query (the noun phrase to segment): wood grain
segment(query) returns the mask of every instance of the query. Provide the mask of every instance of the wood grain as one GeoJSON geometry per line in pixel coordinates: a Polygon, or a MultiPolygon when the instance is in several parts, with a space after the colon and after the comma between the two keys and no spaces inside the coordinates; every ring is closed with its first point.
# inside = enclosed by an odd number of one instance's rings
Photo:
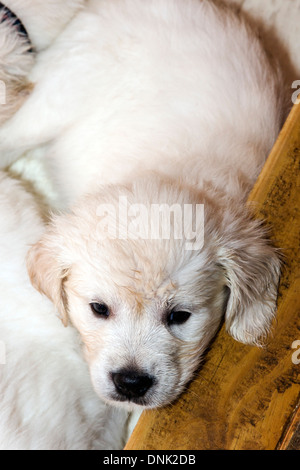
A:
{"type": "Polygon", "coordinates": [[[295,105],[286,122],[249,198],[250,206],[256,217],[265,219],[267,224],[272,228],[272,237],[276,245],[283,250],[284,260],[278,298],[278,316],[273,335],[267,347],[263,349],[242,345],[227,335],[223,326],[217,336],[198,375],[178,401],[171,406],[163,409],[147,411],[143,413],[125,448],[129,450],[173,450],[236,449],[243,450],[288,448],[297,427],[292,419],[293,414],[300,400],[300,365],[293,364],[291,344],[296,340],[300,340],[300,304],[299,300],[300,284],[299,267],[300,253],[299,249],[300,205],[299,191],[300,187],[300,105],[295,105]]]}
{"type": "Polygon", "coordinates": [[[277,447],[278,450],[300,450],[300,401],[289,423],[288,424],[285,432],[277,447]]]}

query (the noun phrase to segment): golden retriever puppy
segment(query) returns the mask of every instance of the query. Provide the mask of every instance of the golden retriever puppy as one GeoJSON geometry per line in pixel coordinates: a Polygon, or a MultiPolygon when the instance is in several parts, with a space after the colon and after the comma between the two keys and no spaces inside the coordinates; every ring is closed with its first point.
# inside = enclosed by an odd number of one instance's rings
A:
{"type": "Polygon", "coordinates": [[[245,21],[223,5],[207,0],[88,0],[45,52],[38,53],[37,62],[30,76],[35,85],[32,95],[11,120],[0,129],[1,165],[7,165],[24,152],[43,159],[60,196],[60,206],[71,210],[68,214],[54,217],[46,233],[28,254],[28,268],[33,285],[53,301],[64,323],[71,322],[80,332],[93,383],[97,393],[107,401],[141,409],[165,405],[177,397],[198,367],[203,354],[224,317],[230,335],[244,343],[259,344],[270,329],[275,312],[279,267],[276,251],[270,245],[260,224],[252,220],[245,207],[247,197],[279,132],[283,116],[283,88],[280,72],[271,63],[257,36],[245,21]]]}

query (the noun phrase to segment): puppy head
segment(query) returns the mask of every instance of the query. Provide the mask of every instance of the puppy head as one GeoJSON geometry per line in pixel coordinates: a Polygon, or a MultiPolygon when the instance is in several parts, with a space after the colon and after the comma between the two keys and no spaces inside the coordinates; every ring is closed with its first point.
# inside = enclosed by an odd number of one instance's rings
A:
{"type": "MultiPolygon", "coordinates": [[[[179,395],[198,367],[203,353],[214,336],[221,322],[224,313],[229,333],[244,343],[257,343],[269,330],[275,309],[276,289],[279,273],[278,261],[273,249],[265,241],[260,227],[242,214],[232,214],[217,207],[204,194],[196,194],[168,183],[149,180],[137,183],[127,188],[104,188],[95,196],[85,197],[69,215],[54,217],[47,233],[28,253],[28,268],[32,284],[53,301],[65,324],[69,318],[80,333],[95,390],[104,400],[149,408],[161,406],[171,402],[179,395]],[[183,208],[187,204],[195,209],[197,205],[204,204],[204,220],[183,220],[185,229],[182,238],[176,228],[180,211],[170,216],[168,233],[154,236],[150,229],[153,204],[172,206],[176,202],[176,208],[183,208]],[[204,244],[200,246],[191,225],[199,231],[204,230],[204,244]],[[135,215],[133,224],[131,208],[138,204],[139,213],[144,212],[142,218],[135,215]],[[187,235],[192,233],[194,244],[187,244],[187,235]]],[[[154,227],[167,217],[164,213],[162,218],[154,220],[154,227]]]]}

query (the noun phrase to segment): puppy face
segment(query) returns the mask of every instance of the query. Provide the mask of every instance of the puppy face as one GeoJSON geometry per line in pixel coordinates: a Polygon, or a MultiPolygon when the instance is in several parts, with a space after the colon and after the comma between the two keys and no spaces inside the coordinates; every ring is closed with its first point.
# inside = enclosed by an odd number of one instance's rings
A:
{"type": "MultiPolygon", "coordinates": [[[[33,285],[53,300],[65,324],[69,318],[81,335],[92,381],[97,393],[107,401],[150,408],[161,406],[171,402],[179,395],[198,367],[203,353],[219,327],[224,311],[229,332],[242,342],[255,343],[268,330],[273,316],[278,276],[278,263],[275,254],[262,237],[258,225],[244,219],[235,220],[218,208],[204,195],[196,195],[167,183],[159,184],[141,182],[129,188],[109,188],[83,200],[71,214],[54,218],[52,225],[41,241],[30,250],[28,258],[29,272],[33,285]],[[187,250],[186,239],[175,236],[171,229],[168,237],[158,239],[108,236],[107,223],[115,234],[116,219],[111,214],[121,195],[127,197],[130,204],[142,203],[149,211],[154,201],[171,205],[176,201],[182,208],[187,202],[194,207],[200,202],[205,206],[205,219],[198,223],[197,229],[204,228],[204,245],[187,250]],[[99,216],[99,207],[108,202],[108,219],[99,216]]],[[[176,224],[173,219],[172,230],[176,224]]]]}
{"type": "Polygon", "coordinates": [[[220,267],[215,269],[204,261],[200,276],[198,270],[201,260],[183,259],[181,252],[176,253],[171,264],[167,258],[169,251],[160,249],[157,242],[150,247],[145,243],[138,247],[130,241],[121,246],[116,243],[102,244],[101,253],[95,258],[93,264],[84,257],[78,260],[69,271],[64,283],[68,312],[73,323],[81,334],[85,348],[85,356],[90,367],[92,381],[97,392],[106,399],[124,402],[131,402],[148,407],[159,406],[173,400],[180,392],[198,365],[200,356],[218,327],[222,313],[224,274],[220,267]]]}

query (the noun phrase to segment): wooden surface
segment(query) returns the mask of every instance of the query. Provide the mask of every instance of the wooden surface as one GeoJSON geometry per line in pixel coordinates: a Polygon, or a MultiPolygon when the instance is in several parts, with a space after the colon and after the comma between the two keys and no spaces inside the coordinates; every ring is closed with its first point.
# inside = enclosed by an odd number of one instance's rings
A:
{"type": "Polygon", "coordinates": [[[288,423],[285,431],[280,442],[278,443],[277,450],[300,450],[300,401],[291,419],[288,423]]]}
{"type": "Polygon", "coordinates": [[[198,376],[176,403],[167,408],[148,411],[143,413],[126,446],[126,450],[175,450],[236,449],[241,450],[297,448],[300,416],[298,405],[300,401],[300,364],[294,364],[292,360],[292,343],[300,338],[300,310],[299,243],[300,209],[299,191],[300,187],[300,104],[294,106],[255,186],[250,196],[251,206],[257,217],[264,218],[272,228],[272,236],[277,246],[282,248],[285,256],[278,296],[278,318],[274,334],[267,347],[263,349],[243,345],[233,340],[222,328],[207,355],[206,360],[198,376]]]}

